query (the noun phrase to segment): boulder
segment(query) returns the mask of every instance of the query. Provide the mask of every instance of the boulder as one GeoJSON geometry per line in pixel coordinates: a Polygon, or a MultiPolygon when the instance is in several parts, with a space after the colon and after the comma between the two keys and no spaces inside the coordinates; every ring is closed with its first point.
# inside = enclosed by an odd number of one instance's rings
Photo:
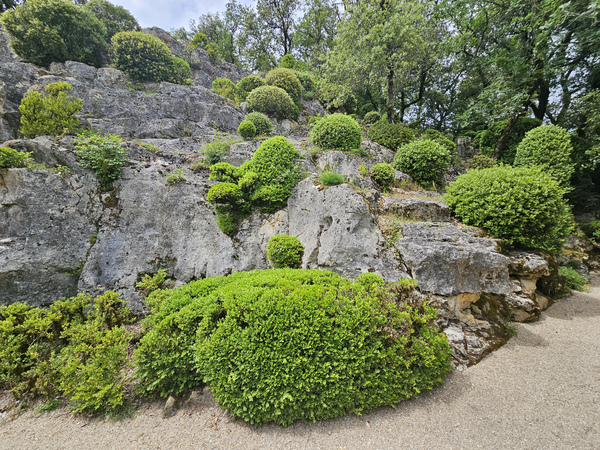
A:
{"type": "Polygon", "coordinates": [[[417,198],[397,198],[383,197],[379,210],[381,213],[392,212],[397,214],[404,218],[419,221],[446,222],[450,222],[450,213],[448,205],[437,201],[417,198]]]}

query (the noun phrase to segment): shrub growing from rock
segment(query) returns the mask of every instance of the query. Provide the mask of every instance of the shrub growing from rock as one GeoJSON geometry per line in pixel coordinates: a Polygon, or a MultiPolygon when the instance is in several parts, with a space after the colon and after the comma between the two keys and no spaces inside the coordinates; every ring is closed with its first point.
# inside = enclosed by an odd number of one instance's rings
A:
{"type": "Polygon", "coordinates": [[[279,87],[286,91],[292,100],[297,105],[299,105],[302,97],[302,86],[298,78],[293,70],[284,68],[276,68],[267,73],[265,80],[267,85],[279,87]]]}
{"type": "Polygon", "coordinates": [[[328,115],[324,117],[316,123],[310,133],[310,139],[316,145],[324,149],[347,151],[360,148],[362,139],[362,136],[359,124],[352,118],[343,114],[335,113],[337,114],[328,115]]]}
{"type": "Polygon", "coordinates": [[[566,202],[563,198],[564,191],[555,179],[537,167],[520,167],[498,166],[481,170],[470,170],[448,186],[445,197],[451,209],[457,217],[466,223],[484,229],[492,236],[502,239],[509,247],[538,248],[554,252],[561,248],[565,238],[571,230],[572,216],[566,202]]]}
{"type": "Polygon", "coordinates": [[[241,99],[245,100],[250,92],[259,87],[266,85],[266,83],[263,79],[256,75],[248,75],[240,80],[236,85],[241,99]]]}
{"type": "Polygon", "coordinates": [[[304,253],[304,249],[300,241],[297,237],[288,235],[276,235],[269,239],[267,247],[267,256],[275,268],[279,269],[286,268],[297,269],[301,266],[304,253]]]}
{"type": "Polygon", "coordinates": [[[256,136],[257,133],[256,128],[253,122],[249,120],[245,120],[240,123],[240,124],[238,128],[238,132],[240,136],[246,140],[248,140],[256,136]]]}
{"type": "Polygon", "coordinates": [[[202,33],[203,32],[200,32],[196,33],[190,44],[192,47],[197,48],[206,49],[207,46],[209,42],[207,37],[206,34],[202,33]]]}
{"type": "Polygon", "coordinates": [[[238,97],[238,91],[236,85],[230,80],[226,78],[218,78],[213,81],[211,91],[217,94],[232,100],[236,101],[238,97]]]}
{"type": "Polygon", "coordinates": [[[72,130],[80,125],[80,121],[74,115],[81,111],[83,106],[83,100],[67,95],[67,91],[72,90],[72,86],[65,82],[49,83],[44,89],[45,93],[41,93],[37,91],[29,91],[26,96],[22,99],[19,109],[21,116],[21,133],[26,136],[53,135],[60,135],[72,130]]]}
{"type": "Polygon", "coordinates": [[[269,119],[266,115],[259,112],[254,112],[247,114],[244,120],[247,120],[253,123],[256,129],[256,135],[269,135],[273,130],[273,125],[269,119]]]}
{"type": "Polygon", "coordinates": [[[574,172],[574,165],[571,158],[573,150],[569,133],[563,128],[553,125],[548,125],[535,128],[528,132],[523,139],[518,145],[514,162],[515,166],[531,166],[536,165],[541,167],[543,171],[554,177],[563,187],[567,187],[574,172]]]}
{"type": "Polygon", "coordinates": [[[119,136],[111,134],[104,136],[97,134],[90,136],[80,135],[75,144],[77,155],[82,158],[81,165],[94,171],[97,176],[100,183],[103,188],[110,188],[113,182],[118,176],[127,161],[127,155],[123,146],[122,140],[119,136]]]}
{"type": "Polygon", "coordinates": [[[321,173],[317,181],[323,186],[333,186],[342,184],[347,182],[347,178],[345,176],[332,171],[325,171],[321,173]]]}
{"type": "Polygon", "coordinates": [[[373,166],[371,170],[371,177],[377,184],[383,188],[387,188],[394,184],[395,180],[395,170],[392,164],[382,163],[373,166]]]}
{"type": "Polygon", "coordinates": [[[381,118],[380,114],[376,111],[370,111],[365,114],[363,120],[365,124],[373,124],[379,121],[381,118]]]}
{"type": "Polygon", "coordinates": [[[291,98],[285,90],[275,86],[263,86],[255,89],[247,96],[248,110],[263,113],[270,117],[282,118],[293,117],[295,105],[291,98]]]}
{"type": "Polygon", "coordinates": [[[27,167],[30,161],[31,153],[27,152],[20,152],[11,148],[7,147],[0,147],[0,169],[9,168],[22,168],[27,167]]]}
{"type": "Polygon", "coordinates": [[[410,142],[416,138],[416,132],[403,123],[389,124],[385,118],[374,124],[367,132],[367,138],[388,148],[391,150],[395,151],[401,146],[410,142]]]}
{"type": "Polygon", "coordinates": [[[393,164],[396,169],[402,172],[409,174],[416,182],[421,184],[438,182],[450,165],[450,153],[447,148],[436,142],[428,140],[418,140],[401,146],[398,150],[394,158],[393,164]]]}

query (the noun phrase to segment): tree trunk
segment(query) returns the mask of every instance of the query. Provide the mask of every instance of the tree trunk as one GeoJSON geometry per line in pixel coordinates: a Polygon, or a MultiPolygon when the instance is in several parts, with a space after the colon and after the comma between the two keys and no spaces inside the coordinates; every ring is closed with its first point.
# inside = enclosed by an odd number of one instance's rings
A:
{"type": "Polygon", "coordinates": [[[393,83],[394,72],[391,68],[388,73],[387,80],[387,118],[389,123],[394,123],[394,81],[393,83]]]}
{"type": "Polygon", "coordinates": [[[498,160],[508,141],[515,125],[518,119],[524,113],[521,111],[519,112],[514,112],[503,131],[497,144],[492,155],[495,160],[498,160]]]}

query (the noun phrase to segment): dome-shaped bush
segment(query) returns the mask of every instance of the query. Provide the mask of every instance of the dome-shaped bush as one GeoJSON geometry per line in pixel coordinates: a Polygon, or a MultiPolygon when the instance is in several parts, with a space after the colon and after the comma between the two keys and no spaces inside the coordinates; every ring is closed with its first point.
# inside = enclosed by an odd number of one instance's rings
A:
{"type": "Polygon", "coordinates": [[[313,143],[321,148],[348,151],[360,148],[362,137],[360,126],[353,118],[343,114],[335,113],[337,114],[327,115],[317,122],[310,133],[310,138],[313,143]]]}
{"type": "Polygon", "coordinates": [[[538,127],[528,131],[523,139],[518,145],[514,163],[515,166],[531,166],[536,165],[541,167],[545,173],[547,173],[554,177],[564,187],[568,186],[572,175],[574,171],[574,166],[571,156],[573,149],[569,133],[564,129],[558,126],[552,125],[538,127]]]}
{"type": "Polygon", "coordinates": [[[395,181],[395,170],[392,164],[382,163],[373,166],[371,170],[371,176],[374,181],[383,188],[386,188],[392,185],[395,181]]]}
{"type": "Polygon", "coordinates": [[[276,68],[267,73],[265,80],[268,85],[280,87],[288,93],[292,100],[297,105],[299,105],[302,97],[302,86],[298,78],[293,70],[284,68],[276,68]]]}
{"type": "Polygon", "coordinates": [[[199,48],[204,49],[207,47],[208,43],[209,42],[207,37],[204,33],[200,32],[198,32],[194,37],[191,42],[190,45],[195,48],[199,48]]]}
{"type": "Polygon", "coordinates": [[[283,234],[284,235],[277,235],[270,238],[267,247],[267,256],[275,268],[289,268],[293,269],[300,268],[304,251],[303,245],[297,237],[283,234]]]}
{"type": "Polygon", "coordinates": [[[256,135],[267,135],[271,133],[273,129],[273,125],[266,115],[259,112],[253,112],[246,115],[245,120],[251,121],[254,125],[256,129],[256,135]]]}
{"type": "Polygon", "coordinates": [[[380,114],[376,111],[370,111],[365,114],[363,120],[365,124],[373,124],[379,121],[381,118],[380,114]]]}
{"type": "Polygon", "coordinates": [[[238,128],[238,132],[240,136],[246,140],[248,140],[252,138],[257,134],[255,125],[251,121],[247,120],[243,120],[240,124],[238,128]]]}
{"type": "Polygon", "coordinates": [[[248,110],[255,111],[263,113],[270,117],[282,118],[291,117],[294,111],[294,103],[286,91],[276,86],[263,86],[255,89],[247,96],[248,110]]]}
{"type": "Polygon", "coordinates": [[[374,124],[367,132],[367,138],[388,148],[395,151],[401,146],[410,142],[416,138],[416,132],[403,123],[389,124],[385,118],[374,124]]]}
{"type": "Polygon", "coordinates": [[[218,183],[210,188],[207,194],[206,198],[209,203],[216,204],[233,204],[237,203],[242,196],[241,188],[237,184],[229,183],[218,183]]]}
{"type": "Polygon", "coordinates": [[[470,170],[448,186],[445,197],[450,207],[458,218],[468,224],[483,228],[493,236],[504,240],[507,245],[558,251],[571,229],[572,216],[563,195],[564,191],[554,178],[537,167],[521,167],[498,166],[480,170],[470,170]]]}
{"type": "Polygon", "coordinates": [[[227,98],[235,101],[238,95],[238,90],[235,84],[230,80],[226,78],[216,78],[212,83],[212,87],[211,91],[217,94],[227,98]]]}
{"type": "Polygon", "coordinates": [[[236,85],[240,96],[245,101],[250,92],[259,87],[266,85],[266,83],[263,79],[258,76],[254,75],[248,75],[239,81],[236,85]]]}
{"type": "Polygon", "coordinates": [[[393,164],[396,169],[400,171],[408,174],[418,183],[426,183],[437,182],[440,180],[450,164],[450,153],[447,148],[436,142],[428,140],[418,140],[402,146],[398,150],[394,158],[393,164]]]}
{"type": "Polygon", "coordinates": [[[254,171],[258,174],[260,182],[264,184],[276,183],[279,184],[284,184],[282,178],[288,173],[294,159],[299,157],[299,153],[291,143],[285,137],[277,136],[266,140],[262,143],[256,151],[252,159],[252,166],[254,171]]]}
{"type": "Polygon", "coordinates": [[[291,54],[285,54],[282,58],[279,66],[283,68],[294,69],[296,62],[294,58],[291,54]]]}

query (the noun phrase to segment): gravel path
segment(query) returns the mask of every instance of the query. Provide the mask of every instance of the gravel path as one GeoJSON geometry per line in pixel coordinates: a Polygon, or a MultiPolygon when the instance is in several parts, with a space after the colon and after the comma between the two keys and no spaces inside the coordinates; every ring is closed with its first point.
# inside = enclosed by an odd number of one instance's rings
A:
{"type": "Polygon", "coordinates": [[[417,399],[400,404],[397,409],[381,408],[367,415],[346,417],[319,423],[297,424],[284,428],[272,425],[254,428],[218,409],[207,394],[188,404],[169,419],[162,419],[162,404],[147,405],[132,419],[119,422],[87,420],[60,410],[34,418],[28,413],[0,426],[0,449],[101,449],[274,448],[341,449],[441,448],[445,449],[474,448],[503,448],[536,449],[559,448],[600,449],[600,275],[595,275],[590,292],[576,294],[560,301],[543,314],[540,322],[518,325],[518,336],[477,365],[463,372],[451,374],[444,385],[417,399]]]}

